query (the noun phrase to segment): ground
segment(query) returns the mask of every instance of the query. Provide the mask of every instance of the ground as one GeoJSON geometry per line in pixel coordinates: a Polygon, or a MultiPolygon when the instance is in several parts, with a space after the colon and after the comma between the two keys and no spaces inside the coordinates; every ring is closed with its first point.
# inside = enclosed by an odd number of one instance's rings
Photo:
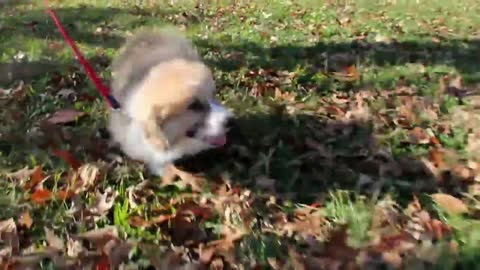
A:
{"type": "Polygon", "coordinates": [[[172,25],[187,33],[214,72],[220,100],[234,110],[237,118],[227,146],[177,163],[164,178],[149,175],[143,165],[108,147],[108,134],[104,131],[107,107],[45,11],[41,1],[1,1],[0,6],[0,158],[1,169],[0,255],[4,269],[398,269],[480,269],[478,250],[480,243],[480,184],[478,96],[480,49],[480,7],[474,0],[442,1],[358,1],[354,4],[338,4],[334,1],[236,1],[235,5],[220,1],[190,3],[186,1],[70,1],[51,1],[52,6],[79,47],[107,83],[110,75],[109,65],[127,35],[139,28],[172,25]]]}

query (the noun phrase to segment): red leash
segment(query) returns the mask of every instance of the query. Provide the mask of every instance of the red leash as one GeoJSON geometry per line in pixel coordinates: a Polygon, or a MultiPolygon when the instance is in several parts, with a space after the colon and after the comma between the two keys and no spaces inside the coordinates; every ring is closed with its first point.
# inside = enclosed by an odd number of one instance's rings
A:
{"type": "Polygon", "coordinates": [[[95,72],[93,68],[89,63],[83,56],[76,46],[74,41],[69,37],[66,31],[58,19],[54,11],[50,7],[48,0],[44,0],[44,4],[46,7],[47,12],[53,20],[56,25],[61,33],[65,41],[69,44],[73,51],[77,59],[81,64],[84,68],[86,73],[93,82],[98,90],[107,101],[110,106],[114,109],[119,109],[120,105],[116,99],[110,94],[110,89],[102,83],[100,79],[95,72]]]}

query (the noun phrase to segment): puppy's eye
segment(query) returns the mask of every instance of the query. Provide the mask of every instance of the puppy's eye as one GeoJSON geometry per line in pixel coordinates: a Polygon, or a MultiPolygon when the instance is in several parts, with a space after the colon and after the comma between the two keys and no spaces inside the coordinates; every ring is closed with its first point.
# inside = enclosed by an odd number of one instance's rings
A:
{"type": "Polygon", "coordinates": [[[199,112],[197,111],[202,111],[206,110],[206,105],[202,103],[198,100],[194,100],[188,107],[189,110],[195,111],[199,112]]]}

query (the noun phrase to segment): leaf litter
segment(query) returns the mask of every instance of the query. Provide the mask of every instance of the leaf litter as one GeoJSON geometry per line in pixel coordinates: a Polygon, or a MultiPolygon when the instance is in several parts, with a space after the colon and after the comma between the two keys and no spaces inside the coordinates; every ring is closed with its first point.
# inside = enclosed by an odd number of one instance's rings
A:
{"type": "MultiPolygon", "coordinates": [[[[204,174],[194,174],[172,166],[161,179],[139,177],[143,182],[132,184],[132,176],[112,176],[109,166],[84,160],[85,156],[62,147],[69,143],[63,137],[50,153],[69,165],[59,176],[48,166],[25,167],[6,176],[14,185],[29,192],[33,208],[15,219],[5,219],[0,226],[2,262],[34,268],[43,258],[51,258],[54,265],[60,269],[81,265],[86,268],[115,269],[132,259],[132,252],[139,254],[136,245],[157,251],[149,257],[150,263],[159,269],[225,269],[242,261],[236,251],[246,243],[245,239],[255,234],[274,235],[280,239],[283,254],[266,258],[267,264],[274,269],[356,269],[358,264],[365,269],[377,263],[385,263],[395,268],[405,268],[414,260],[432,263],[438,259],[437,241],[445,241],[451,245],[451,252],[455,253],[451,239],[454,229],[414,197],[406,209],[376,200],[373,221],[367,226],[368,240],[359,246],[351,246],[348,239],[353,238],[355,227],[351,224],[340,224],[325,212],[327,199],[320,195],[316,205],[289,204],[289,199],[299,194],[285,195],[281,193],[282,183],[269,166],[276,162],[264,162],[267,168],[249,179],[252,188],[235,186],[225,179],[214,181],[204,174]],[[37,211],[58,204],[57,200],[72,207],[68,213],[74,217],[74,225],[84,230],[60,228],[52,223],[46,226],[36,217],[37,211]],[[18,238],[20,230],[37,230],[43,228],[44,247],[29,247],[22,254],[18,238]],[[133,239],[145,237],[151,239],[154,233],[155,244],[136,243],[133,239]]],[[[287,106],[290,117],[304,111],[326,120],[323,128],[305,126],[312,133],[296,142],[309,158],[316,159],[315,168],[315,185],[340,179],[336,172],[349,179],[354,171],[359,191],[373,197],[386,188],[407,187],[408,193],[428,191],[434,203],[450,215],[471,213],[471,201],[460,196],[462,188],[475,185],[479,167],[475,158],[468,160],[450,152],[453,126],[476,126],[474,112],[462,108],[454,113],[462,117],[444,117],[440,103],[447,95],[460,99],[467,99],[471,93],[460,77],[444,78],[440,101],[421,95],[415,86],[403,86],[390,89],[362,89],[354,93],[334,92],[321,101],[312,112],[307,110],[302,95],[290,90],[298,75],[295,71],[255,68],[246,72],[242,82],[251,95],[259,99],[267,96],[287,106]],[[359,126],[357,122],[370,124],[374,137],[365,141],[358,138],[359,126]],[[335,164],[325,173],[325,164],[335,164]],[[387,137],[396,131],[399,137],[387,137]]],[[[363,67],[356,64],[356,53],[331,53],[321,56],[325,62],[318,67],[329,79],[348,85],[361,82],[363,67]]],[[[73,90],[79,82],[73,69],[71,74],[53,79],[59,98],[74,102],[88,96],[73,90]]],[[[76,121],[88,114],[74,109],[59,109],[43,120],[61,133],[66,124],[82,124],[76,121]]],[[[349,27],[356,22],[347,6],[335,22],[342,27],[349,27]]],[[[467,139],[467,151],[474,154],[478,149],[476,128],[467,139]]],[[[382,34],[374,34],[377,42],[389,44],[397,43],[396,39],[382,34]]],[[[243,52],[232,52],[228,57],[243,61],[246,56],[243,52]]],[[[175,17],[182,22],[198,15],[187,13],[175,17]]],[[[221,20],[202,14],[212,21],[219,30],[223,27],[221,20]]],[[[10,90],[1,92],[2,98],[18,98],[10,90]]],[[[277,43],[277,37],[265,32],[265,37],[277,43]]],[[[383,13],[377,19],[391,24],[383,13]]],[[[296,10],[291,14],[308,14],[305,10],[296,10]]],[[[393,23],[397,32],[402,30],[401,24],[393,23]]],[[[359,33],[363,41],[369,33],[359,33]]],[[[109,27],[99,26],[101,34],[109,27]]],[[[228,12],[243,12],[232,7],[228,12]]],[[[219,8],[216,17],[227,9],[219,8]]],[[[436,31],[449,32],[441,26],[436,31]]],[[[192,13],[205,11],[199,8],[192,13]]],[[[292,4],[292,10],[299,8],[292,4]]]]}

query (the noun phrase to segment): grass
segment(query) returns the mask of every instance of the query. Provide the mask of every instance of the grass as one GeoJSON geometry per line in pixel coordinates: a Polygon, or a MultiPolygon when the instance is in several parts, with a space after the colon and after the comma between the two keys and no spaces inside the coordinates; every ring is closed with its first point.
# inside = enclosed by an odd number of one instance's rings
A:
{"type": "MultiPolygon", "coordinates": [[[[240,132],[232,132],[230,146],[177,163],[178,167],[189,172],[202,172],[206,180],[198,191],[184,186],[191,174],[175,185],[162,186],[160,178],[149,176],[141,164],[124,158],[121,163],[111,161],[98,130],[105,126],[105,104],[79,66],[40,3],[18,2],[0,4],[0,70],[15,60],[26,65],[13,70],[13,79],[0,74],[0,81],[5,89],[15,89],[21,79],[23,97],[7,96],[1,99],[0,142],[2,174],[0,204],[5,210],[0,215],[2,220],[14,218],[22,251],[43,249],[53,245],[43,228],[50,228],[61,239],[112,225],[118,230],[118,239],[128,239],[153,245],[156,254],[168,262],[172,245],[185,247],[184,255],[192,261],[199,261],[198,246],[217,240],[222,244],[213,247],[214,255],[205,259],[210,267],[217,264],[241,266],[245,269],[297,269],[299,264],[313,270],[350,262],[381,268],[374,261],[397,268],[424,267],[435,269],[477,269],[478,228],[478,207],[476,178],[478,164],[468,138],[477,130],[459,123],[454,113],[461,110],[471,118],[470,99],[448,94],[449,87],[442,86],[444,75],[463,77],[462,90],[476,91],[480,78],[478,68],[480,9],[473,1],[386,1],[373,4],[369,1],[341,4],[305,0],[295,4],[289,1],[241,1],[236,4],[206,4],[196,7],[193,2],[181,1],[173,5],[148,0],[137,5],[123,1],[98,1],[76,0],[51,3],[82,51],[106,81],[110,75],[109,64],[126,36],[138,28],[174,25],[186,32],[214,72],[219,98],[235,111],[240,132]],[[88,178],[80,173],[87,163],[98,169],[92,182],[74,196],[42,202],[37,190],[59,194],[77,174],[84,183],[88,178]],[[44,127],[42,120],[64,107],[87,113],[84,117],[67,124],[44,127]],[[461,215],[442,212],[453,204],[429,200],[432,193],[444,193],[462,200],[453,202],[468,207],[461,215]],[[26,167],[41,167],[42,176],[12,177],[6,175],[26,167]],[[84,165],[79,169],[71,167],[72,160],[52,153],[61,148],[84,165]],[[345,223],[347,238],[339,241],[329,240],[345,223]],[[19,216],[27,212],[34,221],[27,227],[19,216]],[[346,80],[336,73],[360,74],[357,80],[346,80]],[[186,215],[187,210],[194,213],[195,221],[189,222],[177,217],[186,215]],[[427,141],[421,141],[423,135],[411,134],[416,126],[426,133],[427,141]],[[243,231],[247,234],[233,241],[229,237],[243,231]],[[63,90],[75,97],[59,97],[63,90]],[[408,245],[414,246],[401,251],[396,248],[408,245]],[[165,217],[165,222],[147,223],[165,217]],[[24,187],[39,178],[33,187],[24,187]]],[[[128,258],[128,265],[148,269],[148,252],[137,248],[129,256],[109,254],[109,258],[128,258]]],[[[41,269],[54,269],[53,264],[42,264],[41,269]]]]}

